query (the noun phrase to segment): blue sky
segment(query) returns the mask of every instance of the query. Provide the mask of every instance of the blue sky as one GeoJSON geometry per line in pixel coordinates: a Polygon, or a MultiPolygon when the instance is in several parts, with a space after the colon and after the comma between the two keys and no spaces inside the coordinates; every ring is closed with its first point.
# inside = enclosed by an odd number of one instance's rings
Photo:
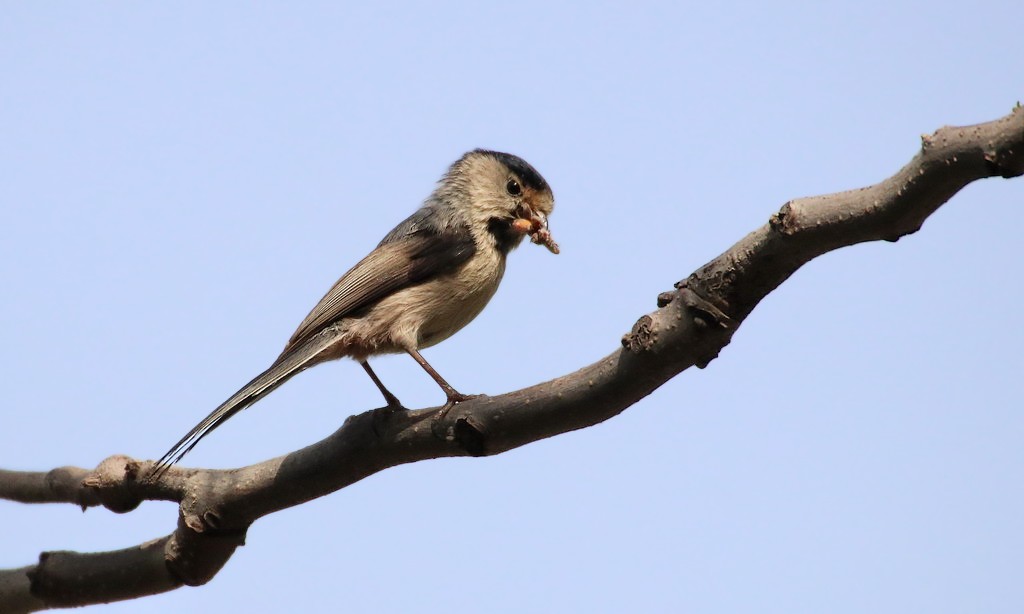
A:
{"type": "MultiPolygon", "coordinates": [[[[731,3],[454,4],[230,3],[63,4],[7,3],[0,9],[0,205],[3,215],[0,269],[2,467],[31,470],[94,465],[111,453],[157,458],[200,418],[274,359],[292,330],[331,283],[422,201],[447,165],[468,148],[488,147],[520,154],[546,175],[558,198],[551,224],[562,255],[527,245],[512,255],[503,285],[487,310],[463,332],[424,354],[461,392],[498,394],[570,372],[612,351],[637,317],[654,309],[656,295],[760,225],[789,198],[865,186],[887,177],[914,155],[922,132],[1001,118],[1024,93],[1019,57],[1024,5],[1004,0],[974,7],[948,2],[835,5],[731,3]]],[[[1022,605],[1024,433],[1024,328],[1019,323],[1023,182],[992,179],[969,186],[910,238],[844,249],[810,263],[760,305],[709,369],[687,371],[613,421],[486,459],[446,459],[392,469],[330,496],[259,520],[228,566],[207,586],[104,607],[110,613],[245,610],[420,612],[465,611],[714,612],[1019,612],[1022,605]]],[[[191,465],[228,468],[286,453],[328,435],[350,414],[379,405],[378,393],[356,364],[339,361],[305,373],[204,440],[186,460],[191,465]]],[[[131,513],[0,503],[0,567],[29,565],[43,549],[104,550],[127,547],[172,531],[177,513],[170,503],[148,503],[131,513]]],[[[442,395],[412,360],[398,356],[375,361],[377,372],[409,407],[439,404],[442,395]]]]}

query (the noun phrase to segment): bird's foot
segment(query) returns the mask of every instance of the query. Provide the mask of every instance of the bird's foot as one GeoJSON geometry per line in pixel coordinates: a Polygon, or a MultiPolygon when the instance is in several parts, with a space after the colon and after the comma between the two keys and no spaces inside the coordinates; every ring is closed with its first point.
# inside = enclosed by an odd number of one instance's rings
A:
{"type": "Polygon", "coordinates": [[[386,432],[392,418],[398,411],[407,411],[405,407],[392,395],[391,398],[387,399],[388,403],[386,406],[374,409],[372,415],[372,425],[375,435],[380,437],[386,432]]]}
{"type": "Polygon", "coordinates": [[[400,409],[404,410],[405,408],[397,397],[389,392],[385,392],[384,396],[387,404],[386,408],[381,409],[388,409],[394,411],[400,409]]]}
{"type": "Polygon", "coordinates": [[[483,396],[479,394],[471,395],[466,395],[453,390],[447,394],[447,401],[443,409],[445,408],[449,409],[455,405],[455,404],[483,396]]]}
{"type": "Polygon", "coordinates": [[[444,418],[447,414],[456,404],[483,396],[479,394],[471,395],[466,395],[453,390],[450,390],[447,395],[447,400],[444,406],[439,410],[438,414],[435,418],[435,422],[444,418]]]}
{"type": "Polygon", "coordinates": [[[444,406],[441,407],[432,419],[432,430],[435,435],[444,438],[443,428],[441,424],[451,409],[459,403],[484,396],[479,394],[473,395],[465,395],[453,390],[448,393],[448,398],[444,406]]]}

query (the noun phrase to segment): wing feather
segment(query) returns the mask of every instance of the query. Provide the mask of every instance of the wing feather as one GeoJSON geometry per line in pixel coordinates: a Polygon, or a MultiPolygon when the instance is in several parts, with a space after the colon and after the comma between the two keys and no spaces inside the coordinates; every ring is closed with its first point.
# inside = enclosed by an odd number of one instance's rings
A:
{"type": "Polygon", "coordinates": [[[467,227],[452,228],[441,231],[420,225],[415,215],[391,232],[379,246],[339,279],[305,318],[290,339],[282,354],[286,353],[335,321],[352,315],[391,293],[435,277],[455,271],[475,253],[475,243],[467,227]],[[395,236],[407,223],[409,230],[407,234],[395,236]]]}

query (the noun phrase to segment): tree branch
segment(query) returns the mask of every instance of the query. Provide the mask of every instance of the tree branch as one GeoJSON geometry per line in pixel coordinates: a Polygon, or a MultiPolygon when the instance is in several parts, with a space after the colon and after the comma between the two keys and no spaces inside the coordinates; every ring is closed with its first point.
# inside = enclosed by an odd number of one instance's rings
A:
{"type": "Polygon", "coordinates": [[[461,403],[440,419],[436,408],[395,412],[384,408],[353,415],[331,437],[287,455],[235,470],[173,468],[156,484],[143,480],[153,462],[113,456],[91,471],[66,466],[46,473],[0,471],[0,497],[25,503],[66,502],[86,507],[100,505],[117,512],[131,511],[143,500],[172,500],[180,503],[178,528],[167,537],[126,550],[88,554],[64,552],[44,553],[36,566],[0,571],[0,611],[26,611],[127,599],[209,581],[243,542],[247,528],[259,517],[329,494],[386,468],[441,456],[489,456],[548,437],[600,423],[620,413],[690,366],[704,367],[727,345],[738,326],[764,297],[811,259],[841,247],[872,240],[894,241],[921,228],[923,221],[969,182],[993,176],[1008,178],[1024,175],[1024,110],[1019,106],[1008,116],[988,123],[965,127],[945,127],[922,139],[922,150],[893,177],[868,188],[789,201],[766,223],[658,298],[659,309],[640,318],[623,338],[621,348],[579,371],[529,388],[494,397],[483,396],[461,403]]]}

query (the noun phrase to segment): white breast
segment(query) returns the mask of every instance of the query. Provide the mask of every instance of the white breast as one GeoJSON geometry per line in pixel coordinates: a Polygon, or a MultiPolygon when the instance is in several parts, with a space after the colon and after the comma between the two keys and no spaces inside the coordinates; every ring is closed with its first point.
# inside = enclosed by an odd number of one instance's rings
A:
{"type": "Polygon", "coordinates": [[[352,350],[349,354],[358,359],[370,354],[385,352],[395,353],[432,346],[448,338],[473,320],[483,309],[496,292],[505,270],[505,256],[495,249],[485,249],[478,252],[457,272],[397,292],[382,300],[361,317],[345,319],[342,323],[347,344],[352,350]]]}

